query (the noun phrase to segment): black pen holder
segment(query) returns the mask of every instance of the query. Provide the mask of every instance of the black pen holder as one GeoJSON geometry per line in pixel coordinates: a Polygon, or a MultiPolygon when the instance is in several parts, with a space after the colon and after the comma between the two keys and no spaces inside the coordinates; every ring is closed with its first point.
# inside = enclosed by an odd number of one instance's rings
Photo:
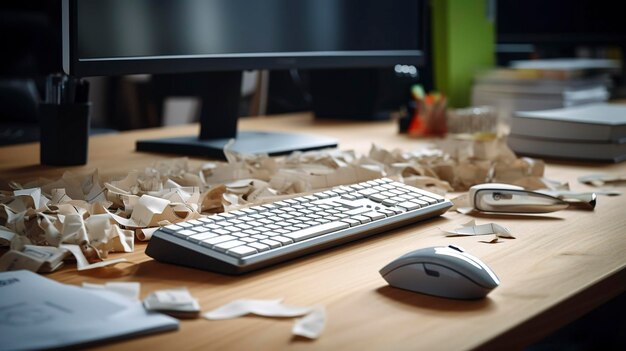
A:
{"type": "Polygon", "coordinates": [[[51,104],[43,103],[39,105],[40,141],[40,164],[62,166],[79,165],[83,165],[87,163],[91,102],[77,104],[51,104]]]}

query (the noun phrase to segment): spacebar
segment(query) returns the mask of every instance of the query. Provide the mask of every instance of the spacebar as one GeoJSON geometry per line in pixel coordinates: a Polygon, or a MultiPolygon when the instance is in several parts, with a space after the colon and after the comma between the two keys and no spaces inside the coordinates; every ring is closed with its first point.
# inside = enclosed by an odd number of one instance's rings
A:
{"type": "Polygon", "coordinates": [[[297,242],[324,234],[347,228],[349,227],[349,224],[344,222],[330,222],[321,225],[307,228],[287,234],[284,234],[284,236],[292,239],[297,242]]]}

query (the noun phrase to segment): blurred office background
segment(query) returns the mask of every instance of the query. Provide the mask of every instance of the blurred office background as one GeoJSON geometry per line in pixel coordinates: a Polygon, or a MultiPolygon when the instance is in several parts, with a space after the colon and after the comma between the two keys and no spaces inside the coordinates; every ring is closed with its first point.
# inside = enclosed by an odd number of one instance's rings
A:
{"type": "MultiPolygon", "coordinates": [[[[621,68],[612,73],[612,97],[625,97],[624,66],[624,54],[626,46],[626,22],[621,19],[621,3],[609,0],[497,1],[485,0],[487,9],[484,20],[494,22],[492,50],[493,63],[503,67],[513,60],[564,57],[609,58],[621,63],[621,68]]],[[[335,71],[310,71],[304,70],[245,72],[243,79],[240,116],[251,116],[313,110],[319,116],[327,118],[346,118],[371,119],[388,118],[406,102],[410,85],[420,83],[428,89],[437,88],[431,54],[431,60],[425,68],[399,66],[382,69],[367,69],[335,71]]],[[[61,71],[60,30],[60,0],[5,0],[0,3],[0,35],[6,42],[0,71],[0,144],[34,141],[38,139],[37,116],[37,103],[43,98],[43,81],[47,74],[61,71]]],[[[200,89],[208,83],[203,73],[171,76],[129,76],[89,78],[91,85],[90,99],[93,103],[91,121],[94,132],[134,129],[193,122],[197,120],[201,106],[201,100],[187,89],[177,88],[186,85],[200,89]]],[[[457,0],[434,0],[453,3],[457,0]]],[[[433,31],[441,27],[433,25],[433,31]]],[[[465,3],[480,3],[476,0],[465,3]]]]}

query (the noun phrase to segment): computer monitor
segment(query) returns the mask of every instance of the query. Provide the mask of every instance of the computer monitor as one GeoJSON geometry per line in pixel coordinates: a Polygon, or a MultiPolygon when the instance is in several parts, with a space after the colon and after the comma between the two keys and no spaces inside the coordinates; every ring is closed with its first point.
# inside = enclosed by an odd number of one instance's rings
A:
{"type": "Polygon", "coordinates": [[[574,56],[578,47],[603,47],[613,46],[626,48],[626,23],[623,19],[623,5],[620,1],[608,0],[532,0],[516,1],[500,0],[497,4],[497,44],[498,54],[508,55],[513,59],[527,59],[531,57],[540,57],[545,58],[574,56]]]}
{"type": "Polygon", "coordinates": [[[283,154],[293,151],[335,146],[335,140],[317,136],[297,136],[279,133],[237,132],[237,108],[242,70],[259,69],[392,67],[397,64],[424,65],[424,55],[426,1],[406,0],[117,0],[63,0],[63,66],[66,73],[79,76],[213,72],[210,76],[212,88],[203,92],[203,103],[215,104],[211,109],[213,113],[200,115],[200,136],[153,141],[138,141],[137,150],[168,152],[214,157],[222,157],[222,148],[229,139],[237,137],[232,150],[256,153],[283,154]]]}

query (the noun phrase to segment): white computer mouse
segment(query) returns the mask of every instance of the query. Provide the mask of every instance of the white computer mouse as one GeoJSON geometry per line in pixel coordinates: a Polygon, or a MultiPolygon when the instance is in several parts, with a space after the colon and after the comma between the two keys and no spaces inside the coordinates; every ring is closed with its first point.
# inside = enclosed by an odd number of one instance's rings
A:
{"type": "Polygon", "coordinates": [[[422,248],[408,253],[396,259],[388,264],[379,271],[383,278],[393,287],[436,296],[457,299],[477,299],[485,297],[488,293],[499,285],[500,281],[490,268],[480,260],[466,252],[458,246],[448,245],[450,246],[422,248]]]}

